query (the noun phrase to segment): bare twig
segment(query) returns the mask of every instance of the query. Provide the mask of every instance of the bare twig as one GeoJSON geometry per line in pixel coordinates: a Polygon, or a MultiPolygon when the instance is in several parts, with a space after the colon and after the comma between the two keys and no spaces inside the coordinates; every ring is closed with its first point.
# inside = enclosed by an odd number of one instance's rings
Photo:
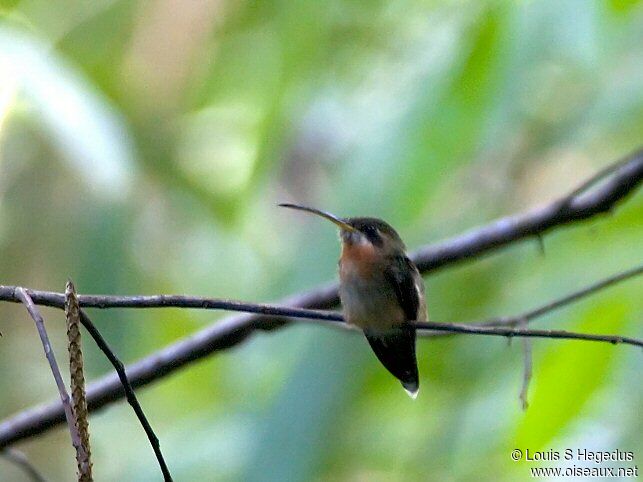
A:
{"type": "MultiPolygon", "coordinates": [[[[525,410],[528,408],[528,391],[532,376],[532,346],[531,339],[527,338],[523,338],[523,378],[521,390],[519,396],[521,403],[522,409],[525,410]]],[[[521,324],[521,328],[526,327],[528,321],[523,321],[521,324]]]]}
{"type": "Polygon", "coordinates": [[[36,325],[43,347],[57,386],[64,411],[65,416],[69,429],[73,446],[75,447],[80,445],[80,440],[70,402],[69,396],[65,387],[63,379],[57,363],[44,325],[44,321],[38,309],[29,295],[24,289],[19,287],[15,290],[17,296],[25,306],[36,325]]]}
{"type": "MultiPolygon", "coordinates": [[[[91,308],[186,308],[235,311],[270,316],[274,327],[285,323],[284,318],[293,318],[300,322],[323,324],[333,323],[343,328],[352,328],[344,324],[344,318],[340,312],[326,311],[289,306],[288,300],[284,300],[284,305],[261,304],[232,300],[180,295],[119,296],[107,295],[78,295],[80,306],[91,308]]],[[[466,324],[462,323],[434,322],[419,322],[415,325],[421,330],[420,335],[429,336],[455,334],[462,333],[495,336],[561,338],[580,339],[639,345],[640,341],[635,339],[616,336],[588,335],[568,332],[544,331],[493,329],[487,328],[515,328],[521,321],[528,322],[545,314],[572,303],[619,282],[643,274],[642,265],[609,277],[577,291],[516,316],[495,318],[466,324]]],[[[60,299],[65,297],[61,293],[40,291],[29,291],[34,300],[43,305],[58,307],[60,299]]],[[[14,287],[0,287],[0,300],[17,301],[8,295],[14,287]]]]}
{"type": "Polygon", "coordinates": [[[601,335],[572,332],[561,330],[549,330],[523,329],[499,326],[497,327],[489,327],[473,324],[422,322],[418,322],[414,324],[420,329],[444,331],[451,333],[456,333],[476,335],[485,335],[506,337],[535,338],[544,338],[606,342],[612,344],[626,344],[636,346],[643,347],[643,340],[634,338],[617,335],[601,335]]]}
{"type": "MultiPolygon", "coordinates": [[[[639,150],[617,165],[601,185],[589,191],[587,183],[562,206],[559,200],[521,215],[506,217],[470,232],[435,245],[428,245],[413,252],[411,256],[424,274],[459,261],[482,256],[514,242],[543,234],[554,228],[591,218],[595,215],[611,211],[617,204],[636,189],[643,179],[643,150],[639,150]]],[[[229,317],[192,335],[162,349],[130,365],[127,370],[132,386],[138,387],[163,377],[197,360],[240,343],[256,332],[278,329],[289,323],[282,317],[243,314],[229,317]]],[[[60,422],[63,416],[58,403],[51,403],[25,411],[13,418],[0,423],[0,447],[39,433],[60,422]]],[[[338,303],[337,284],[331,284],[285,299],[282,304],[294,308],[329,309],[338,303]]],[[[90,384],[87,391],[90,411],[122,398],[123,394],[118,376],[111,374],[90,384]]],[[[32,296],[41,304],[60,307],[61,299],[54,293],[31,291],[32,296]]],[[[0,300],[14,301],[14,287],[0,285],[0,300]]],[[[498,326],[504,329],[502,336],[520,336],[511,322],[498,326]]],[[[92,297],[80,297],[81,306],[92,306],[92,297]]],[[[493,326],[473,327],[462,325],[466,328],[489,329],[493,326]]],[[[564,333],[550,333],[549,337],[561,337],[564,333]]],[[[490,321],[490,325],[505,322],[497,319],[490,321]]]]}
{"type": "Polygon", "coordinates": [[[6,448],[0,451],[0,456],[11,462],[25,472],[32,482],[47,482],[46,479],[28,459],[24,453],[14,448],[6,448]]]}
{"type": "MultiPolygon", "coordinates": [[[[160,447],[160,443],[144,413],[126,373],[124,365],[115,354],[101,334],[83,310],[79,310],[80,321],[90,334],[99,348],[106,356],[114,367],[127,400],[132,407],[144,430],[152,447],[166,482],[171,482],[172,478],[168,467],[162,454],[160,447]]],[[[90,409],[94,408],[90,405],[90,409]]]]}
{"type": "Polygon", "coordinates": [[[570,294],[518,315],[510,317],[496,318],[481,323],[481,325],[490,326],[516,326],[523,320],[528,322],[545,314],[558,309],[575,302],[594,293],[613,285],[626,280],[643,274],[643,265],[635,267],[604,279],[570,294]]]}
{"type": "Polygon", "coordinates": [[[90,482],[92,478],[91,450],[90,448],[88,415],[85,390],[84,366],[83,359],[80,326],[80,310],[73,283],[70,279],[66,284],[65,297],[65,310],[67,326],[68,344],[70,363],[70,371],[72,406],[76,424],[81,444],[76,449],[76,454],[79,482],[90,482]]]}
{"type": "Polygon", "coordinates": [[[559,203],[563,210],[571,208],[572,203],[576,201],[579,196],[588,191],[593,187],[605,180],[615,172],[630,162],[634,158],[641,155],[642,150],[640,149],[631,155],[625,157],[618,161],[607,166],[599,171],[560,200],[559,203]]]}

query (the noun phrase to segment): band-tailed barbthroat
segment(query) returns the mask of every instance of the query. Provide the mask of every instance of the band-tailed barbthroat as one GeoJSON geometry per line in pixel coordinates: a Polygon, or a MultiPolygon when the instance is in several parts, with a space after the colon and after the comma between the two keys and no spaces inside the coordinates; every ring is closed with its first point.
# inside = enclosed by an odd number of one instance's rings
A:
{"type": "Polygon", "coordinates": [[[427,320],[427,312],[422,278],[416,266],[406,255],[404,243],[392,227],[381,219],[364,217],[340,218],[329,213],[312,208],[293,204],[280,204],[280,206],[304,211],[323,217],[339,226],[342,249],[339,264],[340,287],[339,292],[345,320],[361,329],[380,362],[398,379],[411,397],[416,399],[419,389],[419,381],[415,347],[416,341],[416,329],[410,322],[427,320]]]}

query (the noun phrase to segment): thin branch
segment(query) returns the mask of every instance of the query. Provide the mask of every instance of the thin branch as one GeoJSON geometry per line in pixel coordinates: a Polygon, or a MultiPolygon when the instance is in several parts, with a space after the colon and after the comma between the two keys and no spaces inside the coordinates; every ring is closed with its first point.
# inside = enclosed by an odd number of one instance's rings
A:
{"type": "MultiPolygon", "coordinates": [[[[189,308],[195,308],[246,312],[254,314],[260,312],[272,317],[280,317],[279,319],[271,318],[272,327],[276,328],[281,325],[287,323],[283,318],[289,318],[294,321],[327,325],[329,322],[337,326],[348,329],[354,329],[345,323],[343,317],[339,312],[324,311],[284,306],[255,304],[235,301],[176,295],[155,295],[157,296],[135,297],[140,302],[129,306],[125,303],[120,307],[137,308],[162,308],[166,307],[189,308]]],[[[518,316],[489,320],[477,323],[421,322],[416,322],[415,326],[420,330],[420,335],[435,336],[435,331],[447,334],[466,334],[511,337],[530,337],[570,339],[593,341],[600,341],[616,344],[629,344],[637,346],[643,346],[643,340],[615,335],[595,335],[553,330],[526,330],[512,328],[522,317],[518,316]]],[[[128,302],[130,297],[117,297],[119,302],[128,302]]],[[[549,312],[538,307],[538,316],[549,312]]],[[[552,303],[552,310],[561,304],[557,301],[552,303]]],[[[536,318],[532,315],[529,320],[536,318]]]]}
{"type": "MultiPolygon", "coordinates": [[[[590,191],[585,191],[591,186],[586,183],[574,192],[562,208],[559,200],[523,214],[500,219],[490,224],[434,245],[428,245],[411,253],[411,257],[424,274],[463,260],[480,257],[515,242],[544,234],[555,228],[591,218],[599,214],[609,212],[637,188],[643,180],[643,149],[640,149],[619,163],[604,181],[590,191]]],[[[194,334],[176,342],[130,365],[127,370],[132,386],[139,387],[163,377],[193,362],[242,342],[256,332],[278,329],[289,323],[282,317],[243,314],[228,317],[194,334]]],[[[42,432],[63,420],[59,403],[49,403],[20,413],[15,417],[0,423],[0,448],[16,441],[42,432]]],[[[330,309],[338,303],[337,285],[333,283],[283,300],[281,304],[294,308],[330,309]]],[[[89,384],[87,392],[90,411],[122,398],[123,392],[119,379],[114,373],[89,384]]],[[[32,296],[40,304],[60,307],[62,300],[54,293],[31,291],[32,296]]],[[[16,287],[0,286],[0,300],[14,301],[16,287]]],[[[91,299],[80,298],[81,306],[89,306],[91,299]]],[[[510,329],[502,336],[520,336],[510,329]]]]}
{"type": "Polygon", "coordinates": [[[562,297],[545,304],[536,308],[512,317],[497,318],[480,323],[485,326],[516,326],[523,320],[528,322],[550,312],[558,309],[575,302],[592,294],[618,283],[643,274],[643,265],[636,267],[614,275],[562,297]]]}
{"type": "MultiPolygon", "coordinates": [[[[78,295],[80,306],[87,308],[174,308],[185,308],[234,311],[280,318],[273,321],[275,327],[286,322],[283,318],[291,318],[301,322],[326,324],[331,322],[343,327],[344,319],[340,312],[291,307],[286,299],[285,305],[260,304],[233,300],[181,295],[117,296],[108,295],[78,295]]],[[[462,325],[468,328],[475,327],[515,327],[522,321],[528,322],[543,315],[579,300],[601,290],[623,281],[643,274],[643,265],[614,275],[560,298],[554,300],[536,308],[515,316],[495,318],[468,324],[440,322],[424,322],[415,324],[422,331],[420,335],[429,336],[439,334],[462,333],[498,336],[526,336],[551,337],[544,334],[530,335],[529,331],[521,330],[522,335],[510,333],[505,330],[489,330],[463,331],[462,325]],[[441,333],[431,333],[436,330],[441,333]]],[[[65,296],[61,293],[29,290],[32,298],[40,304],[59,308],[59,300],[65,296]]],[[[638,345],[638,340],[623,338],[623,343],[638,345]]],[[[16,301],[8,296],[3,297],[2,287],[0,287],[0,300],[16,301]]],[[[614,337],[601,340],[591,337],[591,340],[613,342],[614,337]]],[[[584,335],[571,333],[569,338],[578,339],[584,335]]],[[[9,293],[13,287],[5,287],[9,293]]]]}
{"type": "Polygon", "coordinates": [[[32,482],[47,482],[46,478],[41,474],[35,466],[31,463],[23,452],[13,448],[6,448],[0,451],[0,456],[11,462],[25,472],[32,482]]]}
{"type": "Polygon", "coordinates": [[[603,169],[599,171],[575,189],[560,200],[561,209],[567,209],[571,207],[571,205],[578,197],[606,179],[619,169],[630,162],[631,162],[631,159],[641,155],[641,149],[640,149],[629,156],[627,156],[618,161],[607,166],[603,169]]]}
{"type": "MultiPolygon", "coordinates": [[[[522,409],[525,410],[528,408],[528,391],[532,376],[532,366],[533,362],[532,357],[532,346],[531,339],[527,338],[523,338],[523,378],[521,390],[519,396],[521,403],[522,409]]],[[[523,330],[527,325],[527,320],[523,320],[520,325],[523,330]]]]}
{"type": "Polygon", "coordinates": [[[57,386],[64,411],[65,416],[69,429],[73,446],[75,447],[80,445],[80,438],[76,426],[74,415],[71,407],[69,395],[67,391],[59,368],[44,325],[44,320],[35,304],[27,292],[22,288],[17,288],[16,293],[17,297],[25,306],[35,323],[48,361],[57,386]]]}
{"type": "Polygon", "coordinates": [[[497,326],[499,327],[488,327],[472,324],[445,323],[425,322],[419,322],[414,324],[420,329],[444,331],[451,333],[456,333],[478,335],[486,335],[507,337],[536,338],[544,338],[578,340],[605,342],[612,344],[627,344],[635,346],[643,347],[643,340],[634,338],[617,335],[601,335],[572,332],[561,330],[539,330],[533,329],[529,330],[516,328],[497,326]]]}
{"type": "MultiPolygon", "coordinates": [[[[134,392],[132,385],[129,380],[124,365],[115,354],[94,324],[84,311],[80,309],[80,321],[90,334],[99,348],[106,356],[114,367],[128,403],[130,404],[143,428],[153,449],[158,462],[166,482],[171,482],[172,478],[168,467],[161,451],[159,439],[155,434],[134,392]]],[[[90,410],[93,409],[90,402],[90,410]]]]}
{"type": "MultiPolygon", "coordinates": [[[[228,299],[213,298],[185,295],[141,295],[127,296],[105,295],[78,295],[79,305],[83,308],[96,308],[100,309],[119,308],[145,309],[152,308],[187,308],[211,310],[222,310],[249,313],[268,316],[285,316],[330,321],[343,321],[341,314],[334,312],[305,309],[289,308],[288,306],[254,303],[228,299]]],[[[64,306],[64,293],[31,290],[27,290],[35,303],[41,305],[59,308],[64,306]]],[[[14,292],[18,287],[8,286],[0,286],[0,301],[18,302],[14,292]]]]}

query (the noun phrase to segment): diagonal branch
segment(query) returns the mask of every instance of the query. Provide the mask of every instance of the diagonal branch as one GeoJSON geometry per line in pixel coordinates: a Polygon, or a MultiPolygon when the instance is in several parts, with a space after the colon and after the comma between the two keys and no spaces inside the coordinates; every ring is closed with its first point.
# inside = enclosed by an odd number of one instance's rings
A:
{"type": "MultiPolygon", "coordinates": [[[[127,375],[124,365],[111,349],[106,341],[90,319],[82,309],[79,312],[81,324],[85,327],[92,337],[99,348],[106,356],[110,362],[114,367],[128,403],[131,405],[145,432],[152,447],[166,482],[172,482],[171,474],[160,449],[160,443],[158,438],[152,428],[137,398],[127,375]]],[[[93,409],[90,403],[89,408],[93,409]]]]}
{"type": "Polygon", "coordinates": [[[556,310],[618,283],[643,274],[643,265],[630,269],[609,277],[550,302],[515,316],[495,318],[478,323],[482,326],[499,327],[503,326],[514,327],[524,322],[529,322],[548,313],[556,310]]]}
{"type": "Polygon", "coordinates": [[[26,455],[22,452],[12,448],[7,448],[0,451],[0,456],[19,467],[29,478],[33,482],[46,482],[47,480],[33,464],[29,460],[26,455]]]}
{"type": "MultiPolygon", "coordinates": [[[[520,215],[508,216],[459,236],[438,243],[423,246],[409,255],[424,275],[456,262],[484,255],[526,238],[542,235],[554,228],[591,218],[599,214],[609,212],[621,201],[636,190],[643,181],[643,147],[604,169],[563,198],[520,215]],[[591,191],[586,191],[595,185],[599,179],[604,181],[601,186],[591,191]]],[[[145,308],[160,306],[171,306],[196,308],[227,309],[234,300],[211,300],[195,297],[183,297],[179,303],[185,303],[177,306],[177,296],[132,296],[128,297],[81,295],[78,300],[83,308],[110,308],[114,307],[145,308]],[[229,303],[225,305],[216,305],[220,301],[229,303]]],[[[337,285],[333,283],[286,299],[281,304],[311,308],[328,309],[338,304],[337,285]]],[[[64,294],[44,291],[30,290],[30,294],[36,304],[62,308],[64,304],[64,294]]],[[[0,301],[16,301],[14,292],[16,287],[0,285],[0,301]]],[[[239,307],[247,307],[244,311],[267,315],[274,313],[250,310],[254,304],[237,302],[239,307]]]]}
{"type": "Polygon", "coordinates": [[[77,429],[74,415],[71,407],[69,394],[68,394],[59,368],[44,325],[44,320],[37,307],[33,302],[28,293],[23,288],[18,288],[16,291],[18,297],[25,306],[35,323],[48,361],[57,386],[64,411],[64,415],[69,429],[73,446],[76,447],[81,446],[80,437],[77,429]]]}
{"type": "MultiPolygon", "coordinates": [[[[485,255],[511,243],[531,237],[540,236],[552,229],[580,221],[611,210],[638,187],[643,179],[643,148],[618,163],[608,174],[601,174],[601,182],[598,186],[593,179],[562,199],[520,215],[506,217],[490,224],[438,244],[425,246],[410,255],[424,274],[456,262],[485,255]]],[[[243,314],[229,317],[190,336],[176,342],[130,365],[127,369],[132,385],[138,387],[159,379],[193,362],[242,342],[257,331],[268,331],[280,328],[289,323],[282,316],[243,314]]],[[[25,411],[0,424],[0,448],[18,440],[40,433],[63,420],[63,414],[58,403],[51,403],[25,411]]],[[[338,303],[337,284],[331,284],[284,299],[281,304],[293,308],[329,309],[338,303]]],[[[90,411],[122,398],[123,392],[117,376],[111,374],[88,385],[88,400],[90,411]]],[[[37,304],[60,307],[64,301],[57,293],[29,291],[37,304]]],[[[83,307],[107,308],[106,300],[80,296],[80,302],[83,307]]],[[[0,300],[15,301],[15,287],[0,285],[0,300]]],[[[501,336],[520,336],[511,323],[507,323],[501,336]]],[[[147,296],[136,303],[142,307],[150,301],[147,296]]],[[[164,306],[172,306],[172,298],[163,297],[164,306]]],[[[324,319],[331,321],[338,314],[328,313],[324,319]]],[[[562,337],[564,332],[553,335],[547,337],[562,337]]],[[[478,330],[495,328],[478,326],[478,330]]],[[[190,303],[198,303],[195,297],[190,303]]],[[[463,325],[469,330],[471,325],[463,325]]]]}

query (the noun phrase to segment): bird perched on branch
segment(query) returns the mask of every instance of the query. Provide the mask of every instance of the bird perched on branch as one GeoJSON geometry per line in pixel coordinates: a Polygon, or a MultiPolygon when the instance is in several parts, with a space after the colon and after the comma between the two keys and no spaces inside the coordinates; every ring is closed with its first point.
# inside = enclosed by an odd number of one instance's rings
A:
{"type": "Polygon", "coordinates": [[[283,207],[300,210],[320,216],[339,226],[342,249],[339,264],[340,285],[339,292],[345,320],[361,329],[378,359],[402,384],[409,395],[415,399],[420,389],[415,347],[416,343],[416,329],[410,322],[427,320],[427,314],[423,280],[416,266],[406,255],[404,243],[392,227],[381,219],[367,217],[341,218],[321,210],[294,204],[279,204],[283,207]]]}

